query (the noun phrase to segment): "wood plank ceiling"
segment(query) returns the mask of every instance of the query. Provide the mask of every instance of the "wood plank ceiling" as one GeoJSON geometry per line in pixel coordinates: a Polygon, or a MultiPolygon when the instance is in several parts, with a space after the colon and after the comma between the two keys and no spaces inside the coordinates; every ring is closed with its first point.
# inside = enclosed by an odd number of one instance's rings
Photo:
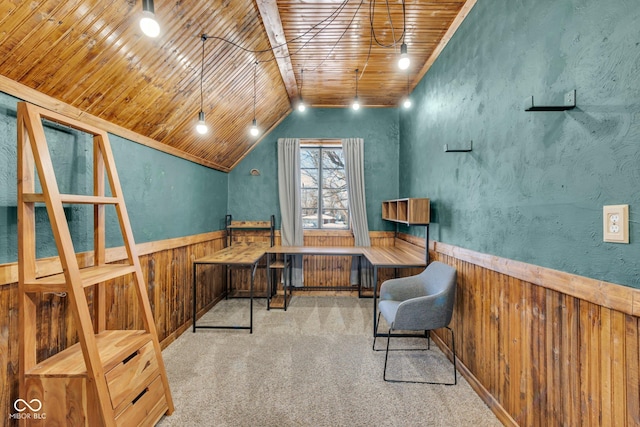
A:
{"type": "Polygon", "coordinates": [[[423,76],[476,0],[212,0],[184,1],[155,0],[155,15],[161,26],[161,35],[154,39],[143,35],[138,24],[142,10],[141,2],[133,0],[36,0],[27,2],[0,0],[0,75],[130,131],[156,141],[168,151],[215,169],[230,171],[266,133],[289,114],[302,95],[305,104],[316,107],[349,107],[355,95],[357,74],[359,99],[364,107],[394,107],[423,76]],[[402,41],[407,43],[412,63],[408,71],[400,71],[396,65],[402,41]],[[203,137],[194,131],[201,105],[201,76],[202,80],[202,105],[210,131],[203,137]],[[247,133],[254,117],[254,93],[255,97],[255,117],[262,133],[256,138],[247,133]]]}

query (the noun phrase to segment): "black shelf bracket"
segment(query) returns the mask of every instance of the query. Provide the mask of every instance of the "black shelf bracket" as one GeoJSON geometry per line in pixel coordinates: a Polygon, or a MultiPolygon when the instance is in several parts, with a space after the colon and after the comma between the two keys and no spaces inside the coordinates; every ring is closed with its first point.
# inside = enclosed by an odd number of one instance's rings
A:
{"type": "Polygon", "coordinates": [[[575,89],[566,93],[564,99],[564,105],[560,106],[534,106],[534,98],[532,95],[530,99],[526,99],[525,111],[529,112],[540,111],[565,111],[573,109],[576,107],[576,91],[575,89]]]}
{"type": "Polygon", "coordinates": [[[446,143],[444,146],[444,152],[448,152],[446,153],[453,152],[471,152],[473,147],[472,148],[473,141],[470,141],[469,146],[469,148],[461,149],[450,149],[446,143]]]}

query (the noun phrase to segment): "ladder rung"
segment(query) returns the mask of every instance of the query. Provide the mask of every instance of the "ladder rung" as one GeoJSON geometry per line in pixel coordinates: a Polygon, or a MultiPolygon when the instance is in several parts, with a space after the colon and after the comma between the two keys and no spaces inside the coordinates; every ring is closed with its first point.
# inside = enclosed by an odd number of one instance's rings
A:
{"type": "MultiPolygon", "coordinates": [[[[116,204],[120,201],[118,198],[105,196],[80,195],[66,194],[62,194],[60,195],[62,203],[69,204],[116,204]]],[[[40,193],[26,193],[22,195],[25,202],[45,202],[44,194],[40,193]]]]}
{"type": "MultiPolygon", "coordinates": [[[[82,280],[82,286],[87,287],[135,272],[135,267],[131,265],[115,264],[109,264],[107,265],[93,266],[81,269],[80,273],[82,280]]],[[[64,273],[60,273],[54,275],[38,278],[32,281],[25,281],[26,292],[64,292],[68,290],[64,273]]]]}

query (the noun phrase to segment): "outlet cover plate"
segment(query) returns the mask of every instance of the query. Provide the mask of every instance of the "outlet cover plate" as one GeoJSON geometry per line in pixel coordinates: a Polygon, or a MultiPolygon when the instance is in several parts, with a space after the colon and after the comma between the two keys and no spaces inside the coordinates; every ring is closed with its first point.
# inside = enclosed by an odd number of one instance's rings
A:
{"type": "Polygon", "coordinates": [[[617,243],[629,243],[629,213],[629,205],[610,205],[608,206],[603,206],[603,241],[617,243]]]}

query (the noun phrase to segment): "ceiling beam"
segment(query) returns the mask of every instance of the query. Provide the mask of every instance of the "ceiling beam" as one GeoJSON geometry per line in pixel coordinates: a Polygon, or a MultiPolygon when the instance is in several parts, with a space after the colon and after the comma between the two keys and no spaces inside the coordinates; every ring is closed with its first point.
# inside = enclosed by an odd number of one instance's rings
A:
{"type": "Polygon", "coordinates": [[[291,102],[294,102],[299,96],[299,92],[292,64],[289,56],[289,52],[276,0],[257,0],[257,5],[275,57],[288,95],[291,102]]]}

